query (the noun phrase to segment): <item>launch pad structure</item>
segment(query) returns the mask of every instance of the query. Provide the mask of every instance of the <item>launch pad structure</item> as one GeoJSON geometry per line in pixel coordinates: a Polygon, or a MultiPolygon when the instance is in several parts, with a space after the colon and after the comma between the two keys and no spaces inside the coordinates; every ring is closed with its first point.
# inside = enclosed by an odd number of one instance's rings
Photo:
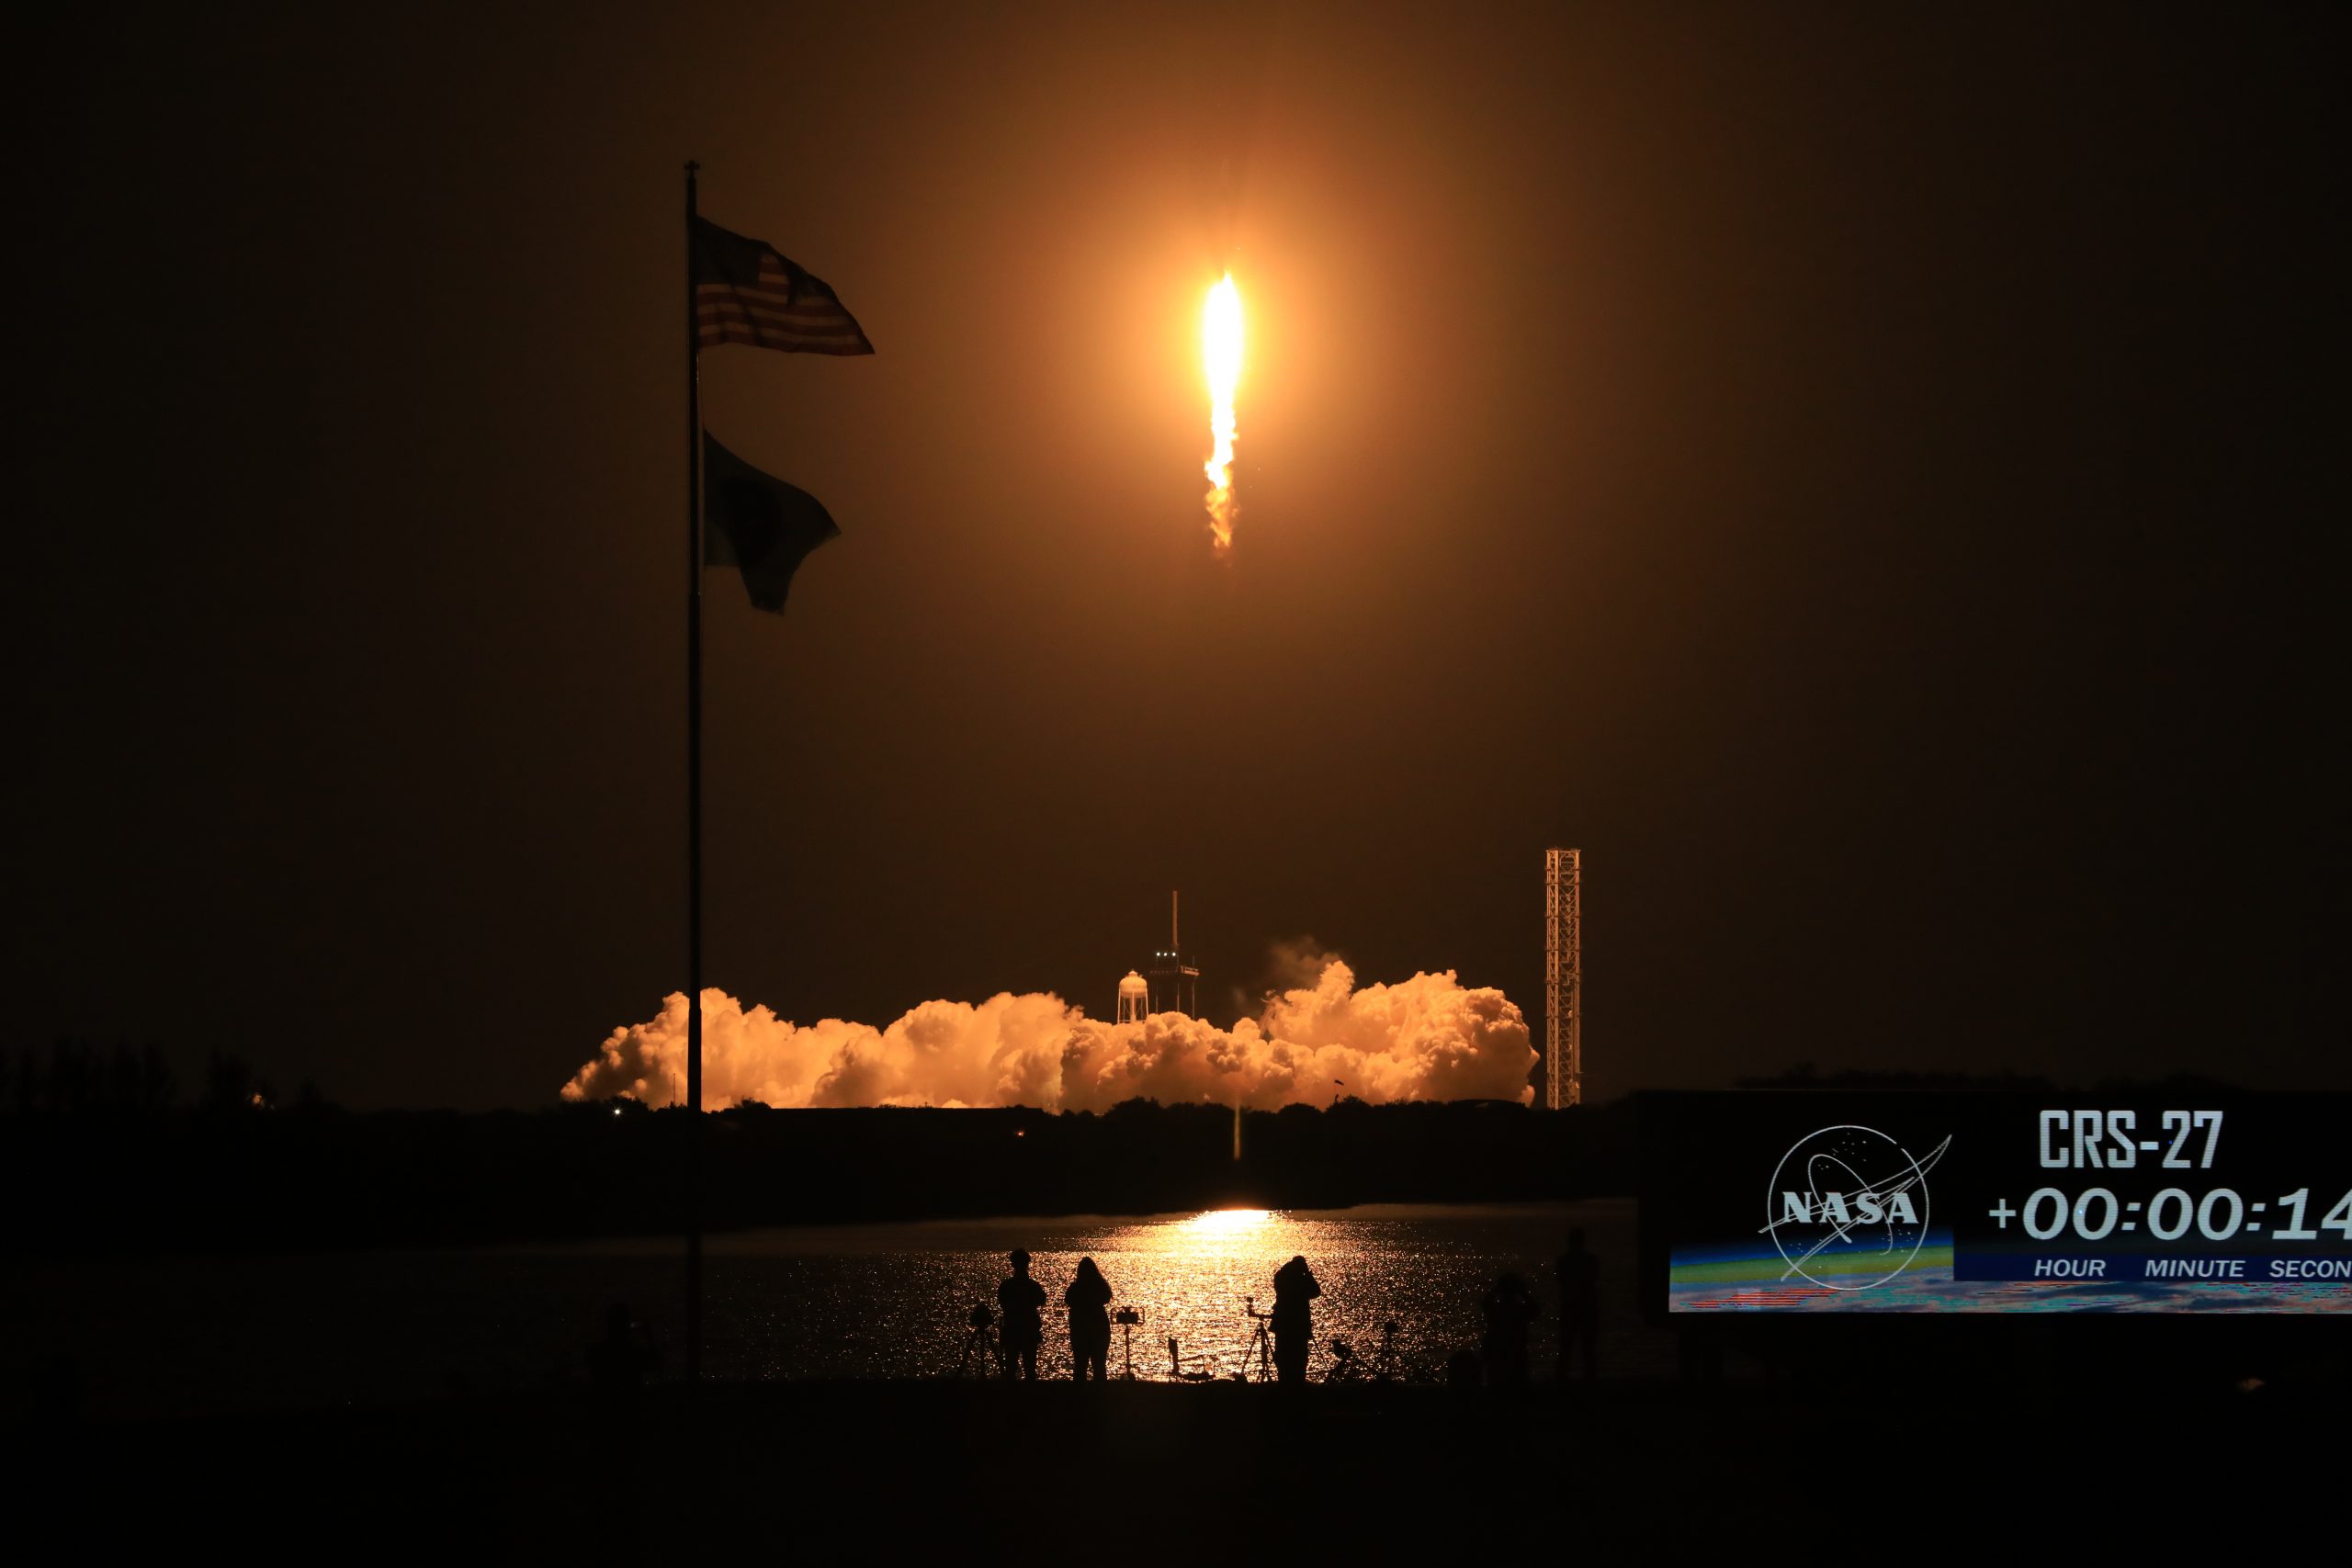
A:
{"type": "Polygon", "coordinates": [[[1545,853],[1545,1106],[1551,1110],[1563,1110],[1581,1103],[1581,851],[1572,848],[1550,848],[1545,853]]]}
{"type": "Polygon", "coordinates": [[[1185,960],[1182,953],[1179,922],[1179,895],[1171,890],[1170,908],[1170,948],[1154,953],[1146,977],[1149,1012],[1155,1014],[1172,1012],[1191,1017],[1198,1015],[1197,990],[1200,968],[1185,960]]]}

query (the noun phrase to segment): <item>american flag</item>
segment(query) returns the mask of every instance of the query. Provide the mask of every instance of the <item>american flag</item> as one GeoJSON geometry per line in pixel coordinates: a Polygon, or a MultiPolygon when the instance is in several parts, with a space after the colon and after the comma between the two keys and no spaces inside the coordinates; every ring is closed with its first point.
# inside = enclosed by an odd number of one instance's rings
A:
{"type": "Polygon", "coordinates": [[[692,278],[699,346],[735,343],[782,351],[847,355],[872,354],[873,346],[830,287],[763,242],[741,236],[698,217],[695,224],[692,278]]]}

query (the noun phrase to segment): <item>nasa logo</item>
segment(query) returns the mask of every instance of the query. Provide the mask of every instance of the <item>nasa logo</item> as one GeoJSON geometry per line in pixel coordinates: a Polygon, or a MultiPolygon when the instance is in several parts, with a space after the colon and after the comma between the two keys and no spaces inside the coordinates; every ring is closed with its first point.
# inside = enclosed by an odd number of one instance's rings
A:
{"type": "Polygon", "coordinates": [[[1923,1246],[1928,1231],[1929,1198],[1926,1176],[1949,1147],[1949,1136],[1922,1160],[1882,1132],[1850,1123],[1819,1129],[1798,1141],[1781,1159],[1767,1192],[1765,1227],[1792,1275],[1835,1292],[1866,1290],[1884,1283],[1907,1269],[1923,1246]]]}

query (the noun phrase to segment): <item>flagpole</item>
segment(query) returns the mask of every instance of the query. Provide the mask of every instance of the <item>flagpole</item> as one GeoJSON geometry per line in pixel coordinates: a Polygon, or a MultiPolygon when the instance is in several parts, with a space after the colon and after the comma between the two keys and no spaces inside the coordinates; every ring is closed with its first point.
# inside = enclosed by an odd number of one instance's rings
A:
{"type": "Polygon", "coordinates": [[[686,1248],[687,1271],[685,1376],[690,1388],[700,1383],[702,1343],[702,1104],[703,1023],[700,998],[703,987],[702,722],[702,423],[699,409],[699,337],[695,288],[695,233],[697,212],[696,162],[685,164],[687,267],[686,316],[688,437],[687,452],[686,761],[687,804],[687,921],[688,976],[686,1248]]]}

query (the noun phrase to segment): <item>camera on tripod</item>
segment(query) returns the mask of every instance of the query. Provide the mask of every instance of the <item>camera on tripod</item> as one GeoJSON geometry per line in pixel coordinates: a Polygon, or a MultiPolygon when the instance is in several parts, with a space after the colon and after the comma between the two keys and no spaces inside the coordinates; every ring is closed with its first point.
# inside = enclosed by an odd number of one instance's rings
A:
{"type": "Polygon", "coordinates": [[[1135,1325],[1142,1323],[1142,1314],[1138,1310],[1131,1306],[1122,1306],[1115,1310],[1112,1316],[1112,1322],[1116,1325],[1135,1325]]]}
{"type": "Polygon", "coordinates": [[[985,1304],[974,1304],[964,1318],[969,1331],[964,1338],[961,1353],[952,1376],[960,1379],[967,1373],[984,1379],[988,1376],[997,1348],[992,1345],[990,1332],[995,1317],[985,1304]]]}

